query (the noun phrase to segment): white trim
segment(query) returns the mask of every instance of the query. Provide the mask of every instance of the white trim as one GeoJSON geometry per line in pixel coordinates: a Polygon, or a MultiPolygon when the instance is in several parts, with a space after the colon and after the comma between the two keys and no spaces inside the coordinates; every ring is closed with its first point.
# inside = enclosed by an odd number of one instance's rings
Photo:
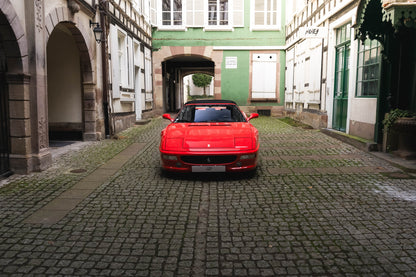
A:
{"type": "Polygon", "coordinates": [[[162,26],[157,26],[157,29],[160,31],[187,31],[187,27],[181,25],[177,25],[177,28],[176,26],[164,25],[160,25],[162,26]]]}
{"type": "Polygon", "coordinates": [[[275,25],[269,27],[265,26],[253,26],[249,29],[252,31],[281,31],[281,27],[280,26],[278,27],[275,25]]]}
{"type": "Polygon", "coordinates": [[[214,46],[213,48],[214,52],[216,50],[286,50],[285,46],[214,46]]]}
{"type": "Polygon", "coordinates": [[[208,32],[213,31],[234,31],[234,28],[231,26],[225,26],[227,25],[220,26],[208,25],[210,26],[205,26],[203,30],[208,32]]]}

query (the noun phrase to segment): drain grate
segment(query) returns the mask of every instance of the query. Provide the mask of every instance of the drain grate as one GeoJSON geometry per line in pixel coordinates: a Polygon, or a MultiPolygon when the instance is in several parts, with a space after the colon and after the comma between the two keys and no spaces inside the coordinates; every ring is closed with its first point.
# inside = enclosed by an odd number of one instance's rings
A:
{"type": "Polygon", "coordinates": [[[258,109],[257,111],[259,115],[266,116],[271,116],[271,110],[269,109],[258,109]]]}

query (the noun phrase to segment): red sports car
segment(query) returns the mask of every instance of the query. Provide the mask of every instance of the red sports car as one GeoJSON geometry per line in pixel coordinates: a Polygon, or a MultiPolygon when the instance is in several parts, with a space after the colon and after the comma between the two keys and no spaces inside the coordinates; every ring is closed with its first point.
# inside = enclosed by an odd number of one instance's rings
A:
{"type": "Polygon", "coordinates": [[[224,100],[198,100],[187,102],[174,120],[169,114],[164,114],[163,118],[171,120],[171,122],[161,133],[160,152],[162,164],[162,168],[167,171],[180,172],[237,172],[254,170],[257,165],[257,159],[259,147],[258,130],[248,121],[259,116],[256,112],[247,117],[238,107],[235,102],[224,100]]]}

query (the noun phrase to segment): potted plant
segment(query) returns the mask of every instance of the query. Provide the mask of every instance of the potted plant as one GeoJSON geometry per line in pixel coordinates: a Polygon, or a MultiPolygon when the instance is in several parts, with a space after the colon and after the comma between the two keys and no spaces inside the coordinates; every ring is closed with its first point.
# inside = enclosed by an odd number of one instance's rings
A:
{"type": "Polygon", "coordinates": [[[412,111],[397,109],[395,109],[388,113],[383,121],[384,128],[383,149],[385,152],[389,152],[391,150],[396,150],[395,154],[407,159],[413,159],[416,155],[416,114],[412,111]]]}

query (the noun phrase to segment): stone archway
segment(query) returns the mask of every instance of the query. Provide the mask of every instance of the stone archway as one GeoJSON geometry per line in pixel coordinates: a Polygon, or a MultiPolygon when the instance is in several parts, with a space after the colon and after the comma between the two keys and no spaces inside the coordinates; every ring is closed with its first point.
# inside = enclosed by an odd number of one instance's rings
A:
{"type": "Polygon", "coordinates": [[[212,61],[198,55],[177,55],[168,59],[162,63],[164,70],[164,108],[166,112],[175,112],[180,109],[185,101],[185,93],[183,81],[183,76],[188,72],[206,72],[213,77],[214,73],[215,63],[212,61]]]}
{"type": "Polygon", "coordinates": [[[75,19],[71,18],[67,9],[62,7],[54,10],[46,17],[46,21],[47,41],[49,42],[50,37],[56,28],[64,27],[71,34],[79,54],[81,80],[82,102],[82,119],[83,117],[82,136],[83,140],[90,141],[99,139],[97,128],[97,113],[96,104],[97,98],[96,94],[94,76],[92,68],[92,59],[90,55],[92,52],[89,46],[86,42],[85,37],[91,42],[90,33],[82,30],[83,24],[72,21],[75,19]]]}
{"type": "MultiPolygon", "coordinates": [[[[153,53],[153,65],[154,87],[155,108],[156,112],[161,113],[169,110],[168,106],[168,101],[166,101],[166,92],[172,84],[167,81],[167,77],[166,66],[167,62],[172,61],[176,59],[180,61],[183,60],[195,58],[196,60],[208,62],[212,62],[212,74],[214,77],[214,97],[217,99],[221,99],[221,70],[223,55],[223,51],[214,51],[213,46],[184,47],[180,46],[163,46],[160,50],[153,53]]],[[[177,80],[180,75],[180,70],[173,80],[177,80]]],[[[197,63],[195,66],[199,67],[197,63]]]]}

